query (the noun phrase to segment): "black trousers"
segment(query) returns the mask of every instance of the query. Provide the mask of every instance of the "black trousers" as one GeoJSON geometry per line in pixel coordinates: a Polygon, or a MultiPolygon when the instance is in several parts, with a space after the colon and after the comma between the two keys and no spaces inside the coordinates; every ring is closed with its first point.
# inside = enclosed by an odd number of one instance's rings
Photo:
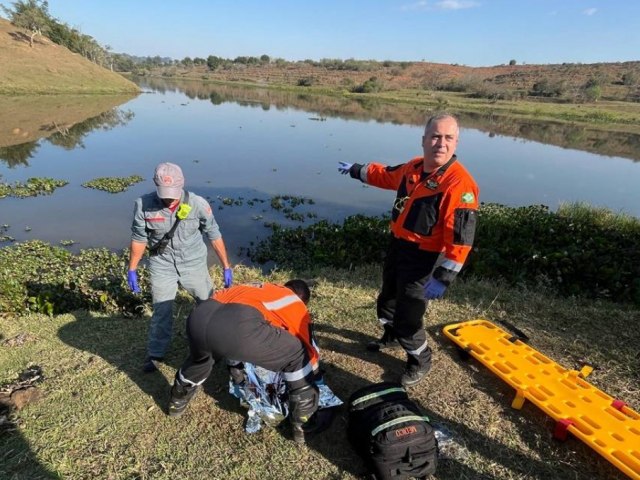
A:
{"type": "MultiPolygon", "coordinates": [[[[226,304],[210,299],[203,302],[194,309],[187,321],[187,332],[191,353],[178,372],[178,378],[183,385],[193,386],[202,384],[210,375],[214,362],[223,358],[243,362],[248,362],[272,371],[293,372],[300,370],[309,362],[309,355],[301,341],[283,329],[273,326],[267,322],[259,311],[251,306],[240,304],[226,304]]],[[[295,389],[312,383],[312,373],[307,377],[287,382],[290,389],[295,389]]]]}
{"type": "Polygon", "coordinates": [[[423,317],[428,303],[424,300],[424,285],[433,271],[439,256],[439,252],[431,252],[418,249],[416,244],[403,240],[393,238],[383,264],[382,287],[377,299],[377,316],[384,324],[385,330],[389,331],[399,342],[408,355],[408,363],[424,366],[431,362],[431,349],[427,345],[427,338],[423,326],[423,317]]]}

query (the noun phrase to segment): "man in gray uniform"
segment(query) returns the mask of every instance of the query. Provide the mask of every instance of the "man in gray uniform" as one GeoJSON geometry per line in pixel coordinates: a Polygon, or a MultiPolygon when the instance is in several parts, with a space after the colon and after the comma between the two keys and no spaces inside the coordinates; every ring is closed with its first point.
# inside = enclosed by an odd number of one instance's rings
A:
{"type": "Polygon", "coordinates": [[[143,366],[144,372],[154,372],[157,368],[155,361],[162,360],[171,340],[173,315],[172,308],[179,284],[200,302],[212,296],[213,286],[207,267],[207,247],[202,234],[207,236],[223,268],[225,288],[231,286],[233,280],[224,242],[210,206],[205,199],[191,192],[184,191],[184,177],[180,166],[170,163],[161,163],[155,169],[154,180],[157,190],[136,199],[133,218],[128,277],[128,285],[134,293],[139,293],[137,267],[145,252],[145,248],[149,247],[149,266],[153,308],[148,340],[148,354],[143,366]]]}

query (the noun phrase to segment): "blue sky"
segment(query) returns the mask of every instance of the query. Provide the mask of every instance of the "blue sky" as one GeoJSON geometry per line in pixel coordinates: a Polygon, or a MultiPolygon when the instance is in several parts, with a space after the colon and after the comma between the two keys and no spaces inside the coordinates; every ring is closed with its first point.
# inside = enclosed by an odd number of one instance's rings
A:
{"type": "Polygon", "coordinates": [[[137,55],[158,55],[176,58],[215,55],[227,58],[267,55],[292,60],[331,58],[418,61],[484,66],[507,63],[512,59],[525,64],[575,62],[589,63],[640,60],[640,0],[329,0],[323,1],[297,0],[181,0],[49,0],[51,15],[121,52],[137,55]]]}

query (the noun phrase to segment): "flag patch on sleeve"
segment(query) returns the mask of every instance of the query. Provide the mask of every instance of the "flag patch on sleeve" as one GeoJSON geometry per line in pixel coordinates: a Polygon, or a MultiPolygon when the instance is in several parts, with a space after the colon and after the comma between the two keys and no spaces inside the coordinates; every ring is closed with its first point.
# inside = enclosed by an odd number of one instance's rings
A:
{"type": "Polygon", "coordinates": [[[462,194],[462,202],[465,203],[473,203],[475,199],[475,198],[474,194],[470,192],[467,192],[462,194]]]}

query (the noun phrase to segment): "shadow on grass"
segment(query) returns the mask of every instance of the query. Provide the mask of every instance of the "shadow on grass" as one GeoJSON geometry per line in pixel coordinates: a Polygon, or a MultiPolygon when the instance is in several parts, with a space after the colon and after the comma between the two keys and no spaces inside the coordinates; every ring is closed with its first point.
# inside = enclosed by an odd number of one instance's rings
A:
{"type": "MultiPolygon", "coordinates": [[[[126,375],[146,394],[150,396],[163,412],[166,408],[170,386],[173,381],[173,375],[168,379],[159,372],[146,373],[142,371],[142,365],[146,355],[147,335],[149,323],[149,318],[93,317],[83,316],[61,327],[58,332],[59,338],[69,346],[97,355],[126,375]]],[[[174,330],[171,345],[163,362],[175,372],[182,363],[188,352],[187,342],[182,335],[184,331],[184,319],[180,314],[174,321],[174,330]]]]}
{"type": "Polygon", "coordinates": [[[538,452],[539,460],[511,449],[459,423],[447,424],[447,420],[434,417],[436,421],[446,425],[457,435],[474,441],[465,442],[468,449],[487,458],[494,458],[508,468],[528,478],[535,472],[535,478],[556,479],[570,478],[588,480],[595,478],[605,478],[611,480],[622,480],[626,478],[620,471],[587,446],[570,435],[566,445],[552,438],[554,420],[529,402],[525,402],[523,409],[519,410],[511,408],[511,403],[515,395],[515,390],[492,373],[478,361],[469,356],[439,333],[445,324],[426,327],[430,337],[442,345],[440,351],[449,356],[454,362],[466,365],[466,371],[473,381],[473,387],[493,398],[495,403],[504,407],[501,414],[507,424],[515,426],[518,431],[518,439],[532,452],[538,452]],[[540,443],[545,441],[544,447],[566,449],[560,453],[562,457],[573,457],[571,463],[560,461],[560,457],[556,458],[547,456],[548,452],[540,452],[540,443]],[[576,470],[574,463],[581,463],[584,467],[582,471],[576,470]],[[500,449],[506,450],[500,454],[500,449]]]}
{"type": "MultiPolygon", "coordinates": [[[[0,427],[0,479],[31,480],[58,479],[62,477],[47,468],[38,461],[37,456],[31,449],[29,443],[17,429],[13,430],[7,430],[7,424],[3,424],[4,428],[0,427]]],[[[14,414],[10,408],[5,408],[0,404],[0,418],[12,418],[14,414]]]]}
{"type": "MultiPolygon", "coordinates": [[[[442,429],[453,434],[453,441],[464,442],[465,449],[459,450],[490,459],[517,474],[521,478],[531,478],[534,471],[538,478],[567,478],[571,477],[570,467],[554,465],[547,461],[530,456],[460,422],[433,412],[428,405],[420,404],[421,407],[437,429],[442,429]],[[559,469],[567,471],[558,477],[559,469]]],[[[385,354],[367,352],[363,345],[372,338],[358,331],[338,328],[328,325],[315,325],[321,348],[359,359],[371,360],[382,366],[385,372],[381,380],[386,380],[392,370],[396,376],[388,380],[396,380],[405,361],[385,354]],[[324,337],[322,333],[343,336],[347,341],[324,337]]],[[[346,402],[351,394],[359,388],[371,383],[333,365],[326,365],[326,380],[336,394],[346,402]]],[[[493,476],[475,471],[464,458],[440,458],[436,478],[456,478],[493,479],[493,476]]],[[[326,441],[321,438],[313,441],[312,446],[322,453],[322,448],[341,450],[351,448],[346,441],[346,409],[343,409],[336,422],[343,431],[335,433],[328,447],[321,444],[326,441]]],[[[540,427],[532,429],[528,422],[523,420],[522,414],[515,411],[506,411],[506,419],[515,424],[522,430],[521,437],[525,439],[531,451],[536,451],[535,437],[540,435],[540,427]]],[[[503,399],[499,389],[492,383],[485,383],[487,390],[501,403],[503,399]]],[[[427,329],[430,334],[430,341],[443,342],[433,334],[442,327],[436,326],[427,329]]],[[[610,467],[607,478],[616,478],[614,469],[610,467]]],[[[449,354],[457,355],[455,349],[442,349],[449,354]]],[[[471,375],[483,376],[482,371],[471,375]]],[[[431,375],[440,373],[433,369],[431,375]]],[[[407,391],[412,398],[412,388],[407,391]]],[[[479,378],[478,383],[484,383],[479,378]]]]}

